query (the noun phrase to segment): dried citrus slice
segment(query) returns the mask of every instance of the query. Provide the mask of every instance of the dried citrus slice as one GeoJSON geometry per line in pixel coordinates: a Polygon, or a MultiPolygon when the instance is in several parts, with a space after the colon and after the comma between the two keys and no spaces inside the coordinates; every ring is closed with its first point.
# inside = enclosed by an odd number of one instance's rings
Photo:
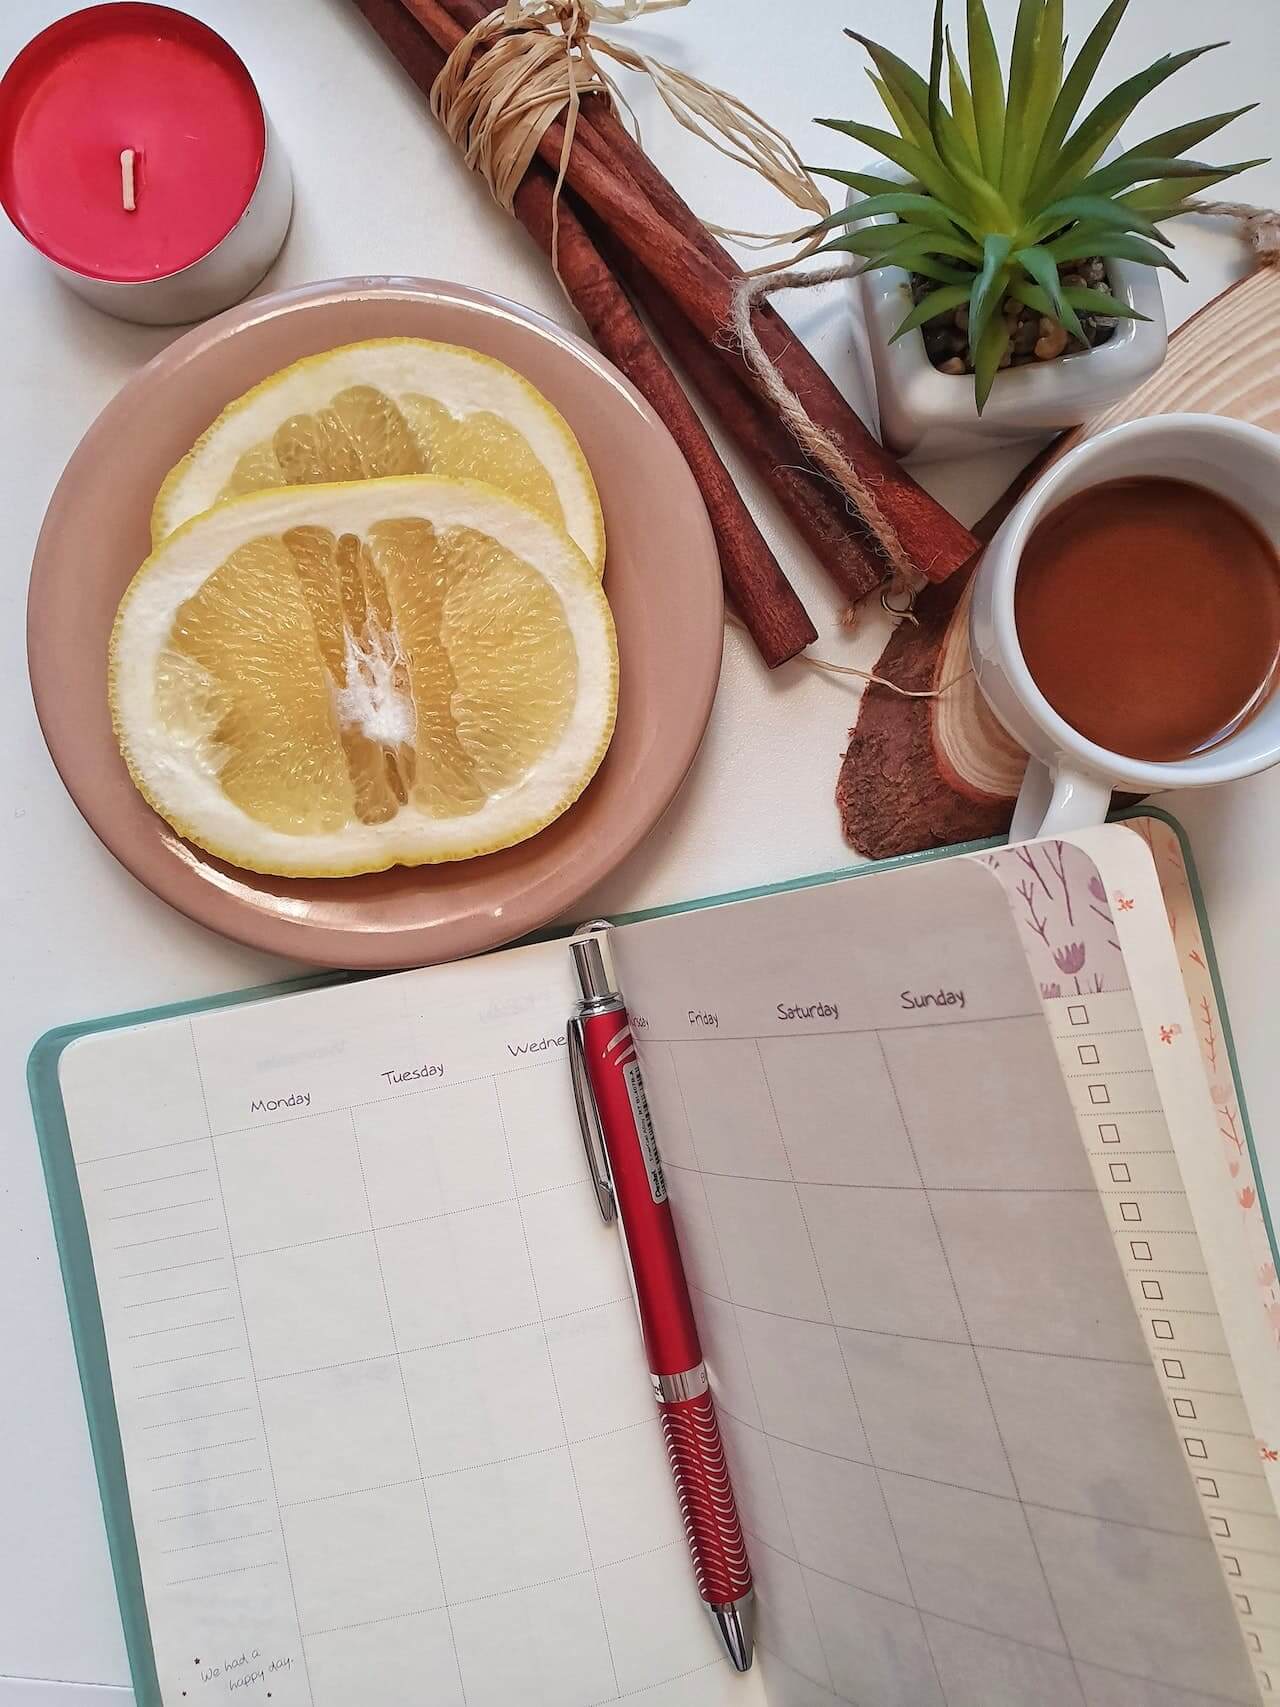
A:
{"type": "Polygon", "coordinates": [[[110,644],[110,700],[117,736],[134,781],[153,807],[187,838],[239,867],[285,875],[338,875],[471,857],[519,842],[546,826],[575,800],[597,769],[613,731],[618,660],[610,610],[594,570],[566,534],[528,507],[481,483],[415,476],[273,489],[223,502],[173,532],[139,570],[121,601],[110,644]]]}
{"type": "Polygon", "coordinates": [[[423,473],[483,480],[525,503],[568,532],[600,574],[604,560],[604,530],[597,492],[581,449],[564,419],[532,385],[503,363],[455,345],[413,338],[394,338],[350,344],[301,360],[275,374],[229,404],[162,484],[151,515],[153,544],[216,502],[266,488],[423,473]]]}

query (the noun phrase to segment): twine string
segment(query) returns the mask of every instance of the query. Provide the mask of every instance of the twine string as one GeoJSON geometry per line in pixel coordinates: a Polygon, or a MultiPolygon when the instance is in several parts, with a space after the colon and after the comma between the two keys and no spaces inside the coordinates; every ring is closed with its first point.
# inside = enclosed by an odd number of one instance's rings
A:
{"type": "Polygon", "coordinates": [[[1259,267],[1280,267],[1280,211],[1241,202],[1196,199],[1188,204],[1189,210],[1204,216],[1232,219],[1239,224],[1243,238],[1252,249],[1259,267]]]}
{"type": "Polygon", "coordinates": [[[906,551],[894,527],[877,500],[873,484],[845,455],[831,435],[814,422],[795,393],[789,388],[762,345],[753,323],[753,309],[777,291],[811,288],[856,276],[863,263],[848,262],[817,269],[787,269],[743,277],[735,286],[731,306],[731,328],[746,361],[794,437],[816,465],[831,478],[846,497],[874,539],[893,572],[898,588],[912,595],[924,581],[922,575],[906,551]]]}
{"type": "MultiPolygon", "coordinates": [[[[855,677],[909,699],[939,699],[973,673],[971,664],[937,687],[932,689],[908,689],[874,671],[850,665],[839,664],[800,652],[791,662],[808,669],[831,675],[855,677]]],[[[726,626],[735,628],[744,634],[749,634],[746,624],[731,611],[726,611],[725,618],[726,626]]]]}

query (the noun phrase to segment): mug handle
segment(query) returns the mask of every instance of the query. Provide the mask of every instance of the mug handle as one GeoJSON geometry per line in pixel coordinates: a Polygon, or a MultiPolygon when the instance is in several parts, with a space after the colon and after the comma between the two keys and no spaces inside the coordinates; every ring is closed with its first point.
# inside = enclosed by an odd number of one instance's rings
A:
{"type": "Polygon", "coordinates": [[[1013,843],[1089,827],[1104,822],[1110,805],[1112,788],[1109,782],[1060,762],[1051,767],[1032,757],[1028,763],[1013,815],[1008,842],[1013,843]]]}

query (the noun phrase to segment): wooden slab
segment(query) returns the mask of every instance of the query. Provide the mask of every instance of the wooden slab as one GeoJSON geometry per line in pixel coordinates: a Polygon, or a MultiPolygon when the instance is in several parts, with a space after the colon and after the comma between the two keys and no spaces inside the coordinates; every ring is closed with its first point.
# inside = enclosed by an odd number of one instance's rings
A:
{"type": "MultiPolygon", "coordinates": [[[[882,858],[1005,832],[1026,759],[987,710],[968,666],[967,591],[977,558],[944,583],[927,588],[915,604],[920,626],[901,623],[880,656],[875,672],[904,687],[932,689],[954,683],[939,700],[908,700],[873,684],[865,692],[838,779],[836,796],[846,838],[861,854],[882,858]]],[[[974,531],[985,543],[1024,491],[1056,459],[1084,439],[1124,421],[1173,412],[1217,413],[1280,430],[1280,268],[1269,268],[1236,283],[1175,332],[1163,367],[1124,401],[1063,436],[1029,466],[974,531]]]]}

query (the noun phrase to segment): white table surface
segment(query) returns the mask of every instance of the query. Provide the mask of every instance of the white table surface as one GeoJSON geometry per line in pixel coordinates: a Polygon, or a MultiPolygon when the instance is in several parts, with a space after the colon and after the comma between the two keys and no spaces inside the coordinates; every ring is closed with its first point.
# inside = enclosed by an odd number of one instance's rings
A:
{"type": "MultiPolygon", "coordinates": [[[[109,320],[55,285],[22,240],[0,220],[0,509],[7,557],[0,586],[0,713],[5,759],[0,807],[0,917],[6,942],[0,993],[0,1707],[125,1707],[132,1701],[68,1327],[22,1072],[35,1037],[63,1022],[256,984],[293,968],[213,936],[152,898],[103,851],[62,790],[39,735],[26,682],[23,635],[27,566],[48,497],[77,440],[121,384],[176,334],[109,320]]],[[[263,290],[350,273],[390,272],[452,279],[501,293],[576,326],[541,255],[466,173],[413,90],[347,0],[184,0],[228,37],[249,64],[293,162],[298,200],[291,235],[263,290]]],[[[589,910],[634,908],[848,864],[833,801],[834,780],[857,699],[856,684],[788,666],[768,676],[739,634],[728,634],[718,703],[691,781],[651,839],[599,890],[589,910]]],[[[815,112],[880,121],[858,50],[839,30],[853,22],[917,63],[927,53],[925,0],[861,0],[857,6],[760,0],[696,0],[688,8],[627,29],[647,50],[731,87],[825,162],[853,166],[855,146],[808,125],[815,112]]],[[[1195,799],[1182,814],[1194,827],[1258,1135],[1280,1190],[1280,1056],[1271,1037],[1266,934],[1275,942],[1276,885],[1266,844],[1280,845],[1280,772],[1195,799]]],[[[1269,93],[1280,58],[1276,0],[1218,0],[1209,17],[1195,0],[1135,0],[1108,62],[1112,82],[1167,50],[1229,35],[1234,44],[1183,73],[1148,101],[1141,135],[1269,93]]],[[[697,206],[726,224],[775,230],[795,222],[784,203],[665,121],[647,90],[632,88],[650,149],[697,206]]],[[[884,634],[871,616],[853,638],[837,628],[838,599],[750,477],[742,484],[822,632],[821,656],[867,665],[884,634]]],[[[1246,268],[1240,245],[1216,224],[1184,220],[1178,250],[1191,284],[1166,284],[1171,321],[1179,322],[1246,268]]],[[[847,298],[836,288],[782,306],[849,394],[860,403],[847,298]]],[[[1003,452],[929,470],[926,483],[969,521],[1004,487],[1020,457],[1003,452]]],[[[6,0],[0,11],[0,66],[33,34],[72,6],[68,0],[6,0]]],[[[1212,145],[1215,159],[1264,155],[1275,144],[1275,97],[1212,145]]],[[[1280,202],[1280,168],[1272,164],[1246,179],[1240,193],[1257,202],[1280,202]]],[[[1100,0],[1068,0],[1068,26],[1077,40],[1098,13],[1100,0]]],[[[1006,39],[1016,0],[990,0],[998,35],[1006,39]]]]}

